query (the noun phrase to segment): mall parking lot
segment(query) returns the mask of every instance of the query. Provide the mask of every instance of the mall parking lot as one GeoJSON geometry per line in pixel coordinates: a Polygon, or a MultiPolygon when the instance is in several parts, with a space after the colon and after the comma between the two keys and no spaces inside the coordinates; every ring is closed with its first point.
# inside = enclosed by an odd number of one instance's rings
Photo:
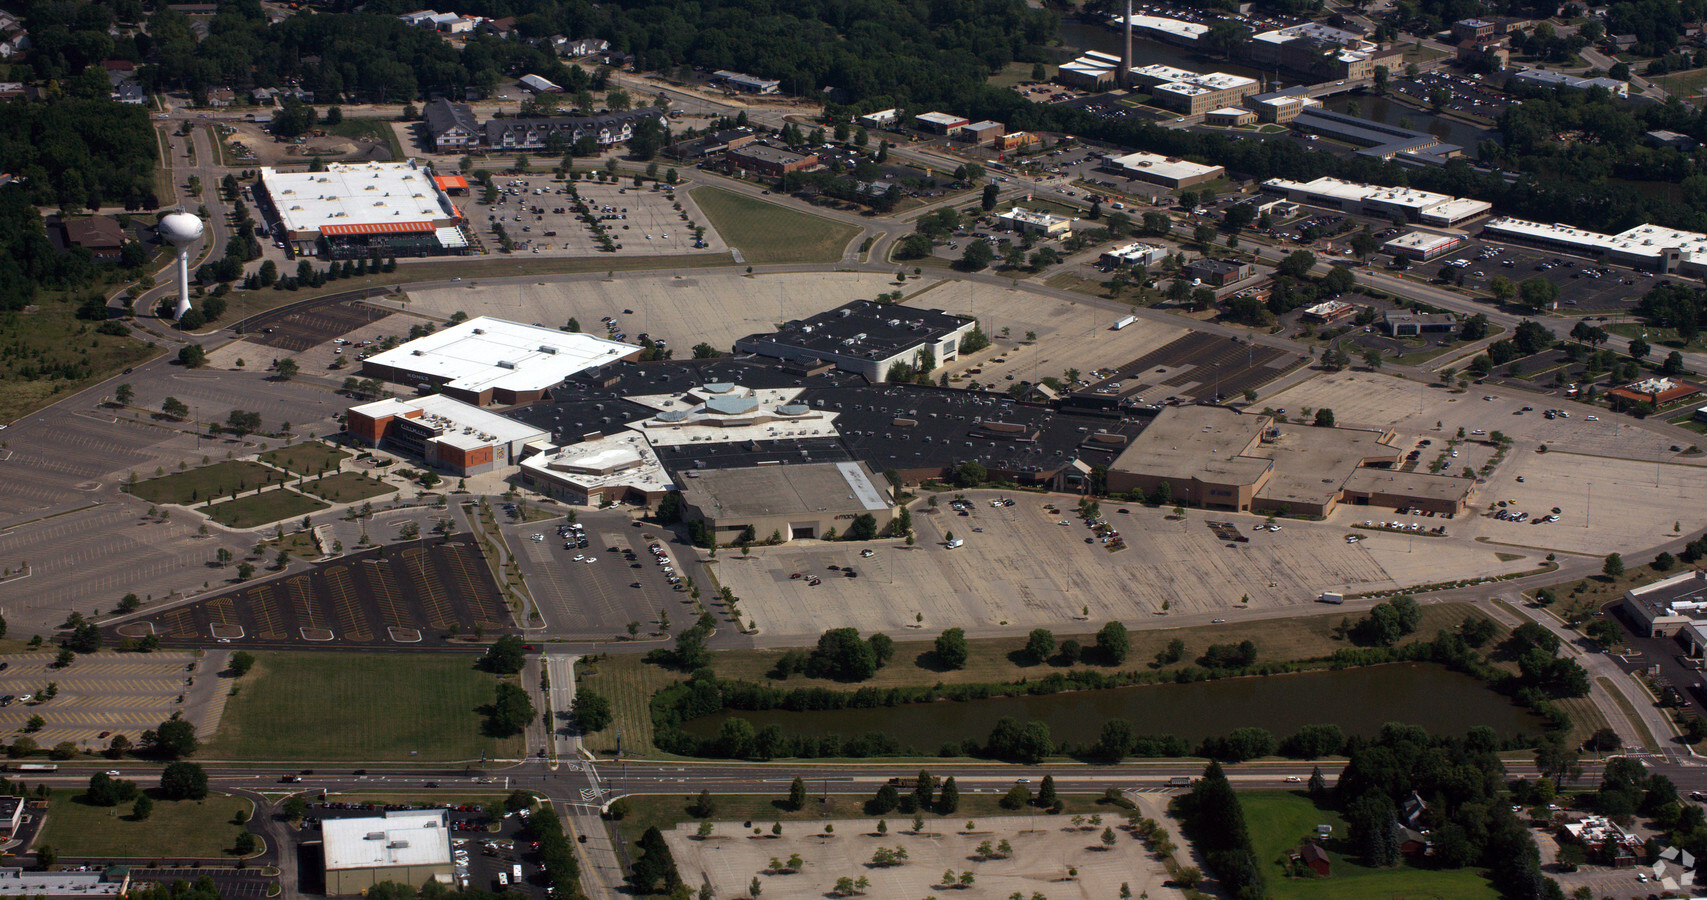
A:
{"type": "MultiPolygon", "coordinates": [[[[600,183],[584,180],[575,183],[575,188],[618,246],[617,253],[667,254],[722,251],[727,249],[692,203],[686,190],[678,191],[656,183],[636,188],[631,180],[620,183],[600,183]],[[703,245],[697,244],[689,222],[706,228],[703,245]]],[[[469,214],[475,228],[497,245],[499,223],[514,243],[516,253],[562,256],[582,256],[604,252],[589,226],[578,215],[566,183],[547,176],[537,175],[495,179],[502,193],[492,205],[478,200],[469,214]]]]}
{"type": "Polygon", "coordinates": [[[692,615],[684,605],[689,599],[685,586],[688,573],[684,567],[693,565],[694,550],[674,543],[675,534],[644,527],[624,513],[579,511],[576,520],[584,529],[588,547],[566,546],[567,540],[557,534],[563,519],[504,526],[506,540],[523,567],[529,587],[549,627],[581,637],[604,639],[623,633],[628,622],[642,622],[643,632],[652,630],[661,609],[668,609],[673,624],[689,621],[692,615]],[[670,568],[683,580],[681,586],[672,586],[648,547],[654,542],[665,548],[670,558],[670,568]]]}
{"type": "Polygon", "coordinates": [[[0,657],[0,699],[9,698],[0,709],[0,729],[16,734],[32,716],[41,715],[46,724],[30,737],[44,748],[65,741],[104,747],[112,733],[125,733],[132,741],[185,706],[179,699],[189,688],[189,679],[195,677],[193,653],[120,654],[112,653],[79,656],[68,668],[53,669],[54,654],[44,651],[0,657]],[[44,688],[51,682],[58,686],[56,695],[46,701],[40,700],[44,688]]]}
{"type": "Polygon", "coordinates": [[[1412,272],[1432,278],[1443,270],[1450,271],[1455,282],[1459,273],[1464,276],[1463,286],[1486,291],[1493,278],[1503,276],[1518,283],[1533,277],[1541,277],[1559,287],[1561,310],[1585,312],[1628,312],[1639,298],[1657,285],[1674,279],[1653,273],[1633,270],[1596,261],[1513,244],[1474,240],[1458,251],[1424,263],[1412,263],[1412,272]],[[1464,261],[1464,266],[1450,266],[1453,261],[1464,261]]]}

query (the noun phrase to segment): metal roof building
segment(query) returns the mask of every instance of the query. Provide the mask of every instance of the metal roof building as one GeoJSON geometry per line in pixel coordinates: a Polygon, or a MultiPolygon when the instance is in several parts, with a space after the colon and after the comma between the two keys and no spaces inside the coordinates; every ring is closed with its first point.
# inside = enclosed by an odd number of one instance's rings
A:
{"type": "Polygon", "coordinates": [[[428,168],[413,161],[397,163],[330,163],[324,172],[286,173],[262,167],[257,197],[266,221],[299,255],[320,255],[323,236],[333,258],[366,257],[369,250],[392,256],[418,256],[465,250],[468,245],[459,228],[463,214],[434,181],[428,168]]]}
{"type": "Polygon", "coordinates": [[[357,895],[384,880],[416,887],[442,876],[449,878],[453,873],[447,810],[388,811],[383,817],[329,818],[323,822],[326,892],[330,895],[357,895]]]}

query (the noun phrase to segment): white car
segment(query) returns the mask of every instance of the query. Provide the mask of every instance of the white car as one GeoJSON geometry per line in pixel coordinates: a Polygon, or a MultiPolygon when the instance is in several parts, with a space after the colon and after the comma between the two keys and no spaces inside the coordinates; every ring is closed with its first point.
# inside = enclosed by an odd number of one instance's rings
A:
{"type": "Polygon", "coordinates": [[[576,561],[583,561],[586,557],[582,554],[577,554],[572,558],[576,561]]]}
{"type": "Polygon", "coordinates": [[[597,562],[597,557],[593,556],[588,556],[584,561],[585,563],[590,564],[597,562]]]}

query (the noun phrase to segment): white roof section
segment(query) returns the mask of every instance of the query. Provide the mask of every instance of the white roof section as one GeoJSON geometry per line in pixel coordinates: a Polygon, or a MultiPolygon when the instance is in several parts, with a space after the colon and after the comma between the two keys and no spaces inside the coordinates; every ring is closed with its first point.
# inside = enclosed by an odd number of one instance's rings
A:
{"type": "Polygon", "coordinates": [[[316,232],[327,225],[386,225],[452,219],[458,214],[447,196],[433,183],[428,169],[412,160],[405,162],[330,163],[325,172],[283,173],[271,168],[261,168],[261,181],[286,229],[292,232],[316,232]]]}
{"type": "Polygon", "coordinates": [[[1072,221],[1070,219],[1043,211],[1017,207],[999,215],[998,218],[1018,223],[1042,227],[1048,227],[1062,223],[1072,221]]]}
{"type": "Polygon", "coordinates": [[[854,499],[868,511],[882,511],[891,508],[880,491],[875,487],[867,476],[863,463],[853,462],[840,462],[835,465],[852,490],[854,499]]]}
{"type": "Polygon", "coordinates": [[[966,124],[968,120],[963,117],[939,112],[930,112],[917,115],[915,120],[945,127],[954,127],[966,124]]]}
{"type": "Polygon", "coordinates": [[[1664,252],[1674,249],[1680,251],[1685,261],[1698,265],[1707,264],[1707,235],[1650,224],[1639,225],[1615,236],[1565,225],[1542,223],[1502,216],[1484,225],[1484,233],[1552,242],[1591,253],[1615,252],[1630,257],[1657,259],[1664,252]]]}
{"type": "MultiPolygon", "coordinates": [[[[1188,40],[1196,40],[1209,31],[1209,26],[1160,16],[1135,14],[1126,22],[1131,29],[1146,30],[1169,35],[1188,40]]],[[[1119,30],[1123,16],[1112,16],[1111,21],[1115,29],[1119,30]]]]}
{"type": "Polygon", "coordinates": [[[1426,253],[1462,242],[1462,238],[1458,236],[1416,231],[1393,238],[1385,243],[1384,247],[1392,249],[1406,249],[1426,253]]]}
{"type": "Polygon", "coordinates": [[[518,79],[523,84],[536,92],[561,92],[563,88],[537,74],[527,74],[518,79]]]}
{"type": "Polygon", "coordinates": [[[119,896],[128,879],[118,878],[109,881],[104,872],[52,872],[26,871],[20,868],[0,868],[0,896],[37,897],[96,897],[119,896]]]}
{"type": "Polygon", "coordinates": [[[1233,116],[1239,116],[1248,114],[1252,114],[1251,111],[1241,107],[1234,106],[1232,107],[1223,107],[1209,112],[1208,115],[1233,116]]]}
{"type": "Polygon", "coordinates": [[[1128,261],[1148,259],[1163,252],[1162,248],[1141,242],[1133,242],[1106,250],[1101,253],[1102,258],[1112,257],[1128,261]]]}
{"type": "Polygon", "coordinates": [[[689,402],[684,404],[682,394],[627,396],[628,401],[657,410],[658,415],[630,423],[627,428],[642,433],[653,446],[662,447],[701,443],[716,443],[838,436],[835,422],[838,414],[795,402],[803,388],[752,389],[739,385],[718,384],[693,388],[686,392],[689,402]]]}
{"type": "Polygon", "coordinates": [[[1223,171],[1222,167],[1197,164],[1180,158],[1168,157],[1158,154],[1140,151],[1115,158],[1109,161],[1114,165],[1126,169],[1141,169],[1166,178],[1182,179],[1214,174],[1223,171]]]}
{"type": "Polygon", "coordinates": [[[541,429],[518,420],[499,415],[441,394],[432,394],[406,400],[392,398],[354,407],[352,411],[375,417],[388,415],[401,416],[418,410],[423,414],[416,421],[432,421],[443,429],[438,442],[467,449],[530,440],[545,434],[541,429]]]}
{"type": "Polygon", "coordinates": [[[615,362],[641,348],[580,333],[572,333],[481,316],[408,342],[392,350],[369,358],[370,363],[447,379],[447,387],[478,393],[490,388],[518,391],[544,390],[585,369],[615,362]]]}
{"type": "Polygon", "coordinates": [[[328,818],[322,823],[325,862],[328,871],[384,867],[450,865],[450,837],[447,811],[441,810],[391,811],[382,817],[328,818]]]}
{"type": "Polygon", "coordinates": [[[1444,219],[1449,222],[1490,210],[1492,205],[1483,201],[1461,198],[1404,187],[1388,187],[1349,182],[1330,177],[1323,177],[1304,183],[1275,178],[1263,183],[1265,187],[1273,190],[1289,192],[1302,192],[1341,203],[1348,201],[1363,203],[1373,202],[1386,206],[1411,210],[1423,217],[1444,219]]]}
{"type": "Polygon", "coordinates": [[[551,447],[522,461],[521,466],[535,477],[571,484],[585,492],[612,487],[629,487],[650,492],[666,491],[674,488],[674,483],[652,446],[644,436],[629,431],[563,447],[551,447]]]}
{"type": "Polygon", "coordinates": [[[969,124],[961,127],[971,130],[984,130],[990,128],[1003,128],[1003,123],[992,120],[985,120],[969,124]]]}

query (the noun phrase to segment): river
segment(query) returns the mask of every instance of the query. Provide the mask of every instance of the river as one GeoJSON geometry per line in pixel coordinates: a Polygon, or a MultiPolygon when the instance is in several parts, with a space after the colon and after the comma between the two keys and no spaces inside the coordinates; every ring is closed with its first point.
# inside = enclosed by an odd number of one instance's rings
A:
{"type": "Polygon", "coordinates": [[[1473,677],[1433,664],[1395,664],[1381,666],[1263,677],[1234,678],[1185,684],[1169,684],[957,702],[946,701],[881,708],[797,712],[781,710],[719,712],[683,723],[686,731],[701,738],[714,736],[725,719],[735,715],[748,719],[756,729],[775,722],[791,735],[839,734],[847,738],[877,730],[920,752],[930,753],[947,741],[984,740],[998,719],[1042,720],[1056,742],[1088,744],[1097,740],[1103,721],[1121,716],[1132,722],[1138,734],[1172,734],[1194,742],[1247,726],[1262,726],[1281,739],[1307,724],[1336,724],[1348,735],[1374,735],[1388,721],[1419,725],[1433,733],[1460,734],[1476,725],[1491,726],[1501,737],[1541,731],[1540,719],[1473,677]]]}

